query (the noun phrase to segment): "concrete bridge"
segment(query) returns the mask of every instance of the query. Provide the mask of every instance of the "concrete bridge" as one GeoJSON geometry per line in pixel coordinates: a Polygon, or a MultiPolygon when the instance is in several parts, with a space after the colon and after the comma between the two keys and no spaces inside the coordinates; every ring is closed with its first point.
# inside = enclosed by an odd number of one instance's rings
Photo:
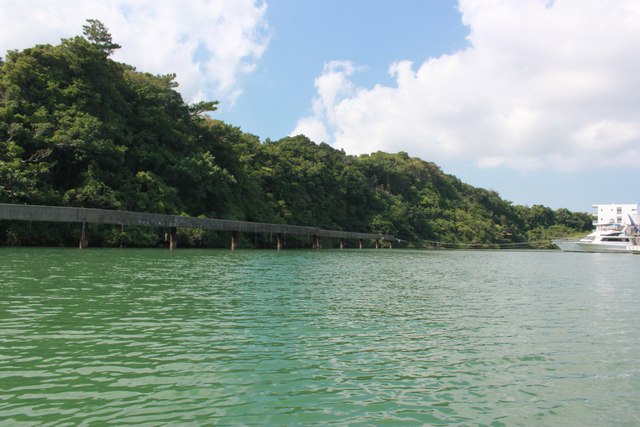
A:
{"type": "Polygon", "coordinates": [[[284,235],[290,235],[312,236],[313,249],[320,249],[322,245],[322,238],[328,238],[339,239],[341,249],[345,247],[347,239],[357,240],[359,249],[363,249],[365,240],[375,241],[375,248],[380,247],[380,241],[387,241],[391,246],[395,236],[370,233],[364,233],[322,229],[314,227],[215,219],[140,212],[86,208],[32,205],[4,204],[0,203],[0,220],[9,220],[77,223],[81,224],[81,233],[79,245],[81,249],[88,247],[88,224],[92,223],[128,226],[169,227],[169,249],[177,249],[177,228],[196,228],[231,232],[230,249],[237,249],[239,233],[243,232],[258,233],[269,233],[276,236],[276,248],[281,250],[284,246],[284,235]]]}

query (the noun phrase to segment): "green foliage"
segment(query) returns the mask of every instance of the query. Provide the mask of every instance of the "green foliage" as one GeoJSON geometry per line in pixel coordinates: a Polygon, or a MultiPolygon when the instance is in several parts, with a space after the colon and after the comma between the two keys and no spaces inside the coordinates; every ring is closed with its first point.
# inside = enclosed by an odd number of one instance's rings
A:
{"type": "Polygon", "coordinates": [[[83,25],[83,33],[89,42],[95,45],[100,50],[110,55],[115,49],[122,47],[112,41],[112,37],[107,28],[100,21],[93,19],[87,19],[88,25],[83,25]]]}
{"type": "MultiPolygon", "coordinates": [[[[453,246],[493,247],[505,244],[548,241],[551,237],[589,230],[591,217],[561,209],[555,211],[543,206],[515,206],[501,199],[496,192],[473,187],[441,171],[438,166],[403,153],[375,153],[354,157],[323,143],[317,144],[302,135],[261,143],[258,137],[206,116],[217,109],[217,101],[205,101],[187,106],[178,92],[174,74],[152,75],[109,59],[112,52],[119,48],[103,23],[89,19],[81,37],[65,39],[58,45],[40,45],[21,51],[9,51],[0,63],[0,202],[81,206],[304,225],[343,230],[394,234],[411,247],[446,242],[453,246]]],[[[0,223],[0,244],[75,244],[79,230],[73,226],[30,225],[8,222],[0,223]]],[[[162,230],[102,226],[91,228],[91,245],[164,245],[162,230]]],[[[180,230],[180,246],[224,245],[229,236],[201,230],[180,230]]],[[[270,245],[262,236],[254,236],[251,243],[257,246],[270,245]]],[[[306,243],[290,237],[291,245],[306,243]]]]}
{"type": "Polygon", "coordinates": [[[190,114],[194,116],[201,115],[206,112],[212,112],[217,110],[218,101],[203,101],[189,106],[189,110],[190,114]]]}

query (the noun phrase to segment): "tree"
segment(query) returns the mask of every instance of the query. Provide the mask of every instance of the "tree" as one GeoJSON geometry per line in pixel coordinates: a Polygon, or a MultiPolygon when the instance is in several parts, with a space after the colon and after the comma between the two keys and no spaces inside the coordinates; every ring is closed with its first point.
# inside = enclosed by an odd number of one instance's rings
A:
{"type": "Polygon", "coordinates": [[[83,33],[88,41],[92,43],[97,48],[108,56],[112,54],[114,50],[119,49],[121,46],[112,41],[112,37],[108,30],[103,23],[95,19],[87,19],[88,25],[83,25],[83,33]]]}

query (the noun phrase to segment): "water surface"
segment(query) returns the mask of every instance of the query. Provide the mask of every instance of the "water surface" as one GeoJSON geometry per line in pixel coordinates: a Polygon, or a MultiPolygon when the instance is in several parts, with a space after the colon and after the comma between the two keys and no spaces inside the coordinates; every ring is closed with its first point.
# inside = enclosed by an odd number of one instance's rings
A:
{"type": "Polygon", "coordinates": [[[204,250],[0,248],[0,425],[315,425],[601,425],[640,425],[640,256],[621,254],[576,254],[556,252],[359,250],[283,251],[246,251],[204,250]]]}

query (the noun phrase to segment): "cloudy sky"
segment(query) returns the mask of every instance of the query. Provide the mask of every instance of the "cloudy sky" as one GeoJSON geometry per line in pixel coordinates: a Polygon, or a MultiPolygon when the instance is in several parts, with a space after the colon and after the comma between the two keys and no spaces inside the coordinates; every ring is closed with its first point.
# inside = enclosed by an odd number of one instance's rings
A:
{"type": "Polygon", "coordinates": [[[636,0],[401,0],[179,0],[32,0],[28,2],[0,0],[0,56],[10,49],[22,49],[40,43],[58,43],[61,38],[79,35],[87,18],[101,19],[122,47],[113,58],[154,74],[177,73],[181,93],[186,101],[219,100],[221,104],[214,116],[266,140],[302,133],[317,142],[327,142],[351,154],[404,151],[437,164],[469,184],[491,189],[516,204],[532,204],[589,212],[593,203],[639,203],[640,195],[640,2],[636,0]]]}

